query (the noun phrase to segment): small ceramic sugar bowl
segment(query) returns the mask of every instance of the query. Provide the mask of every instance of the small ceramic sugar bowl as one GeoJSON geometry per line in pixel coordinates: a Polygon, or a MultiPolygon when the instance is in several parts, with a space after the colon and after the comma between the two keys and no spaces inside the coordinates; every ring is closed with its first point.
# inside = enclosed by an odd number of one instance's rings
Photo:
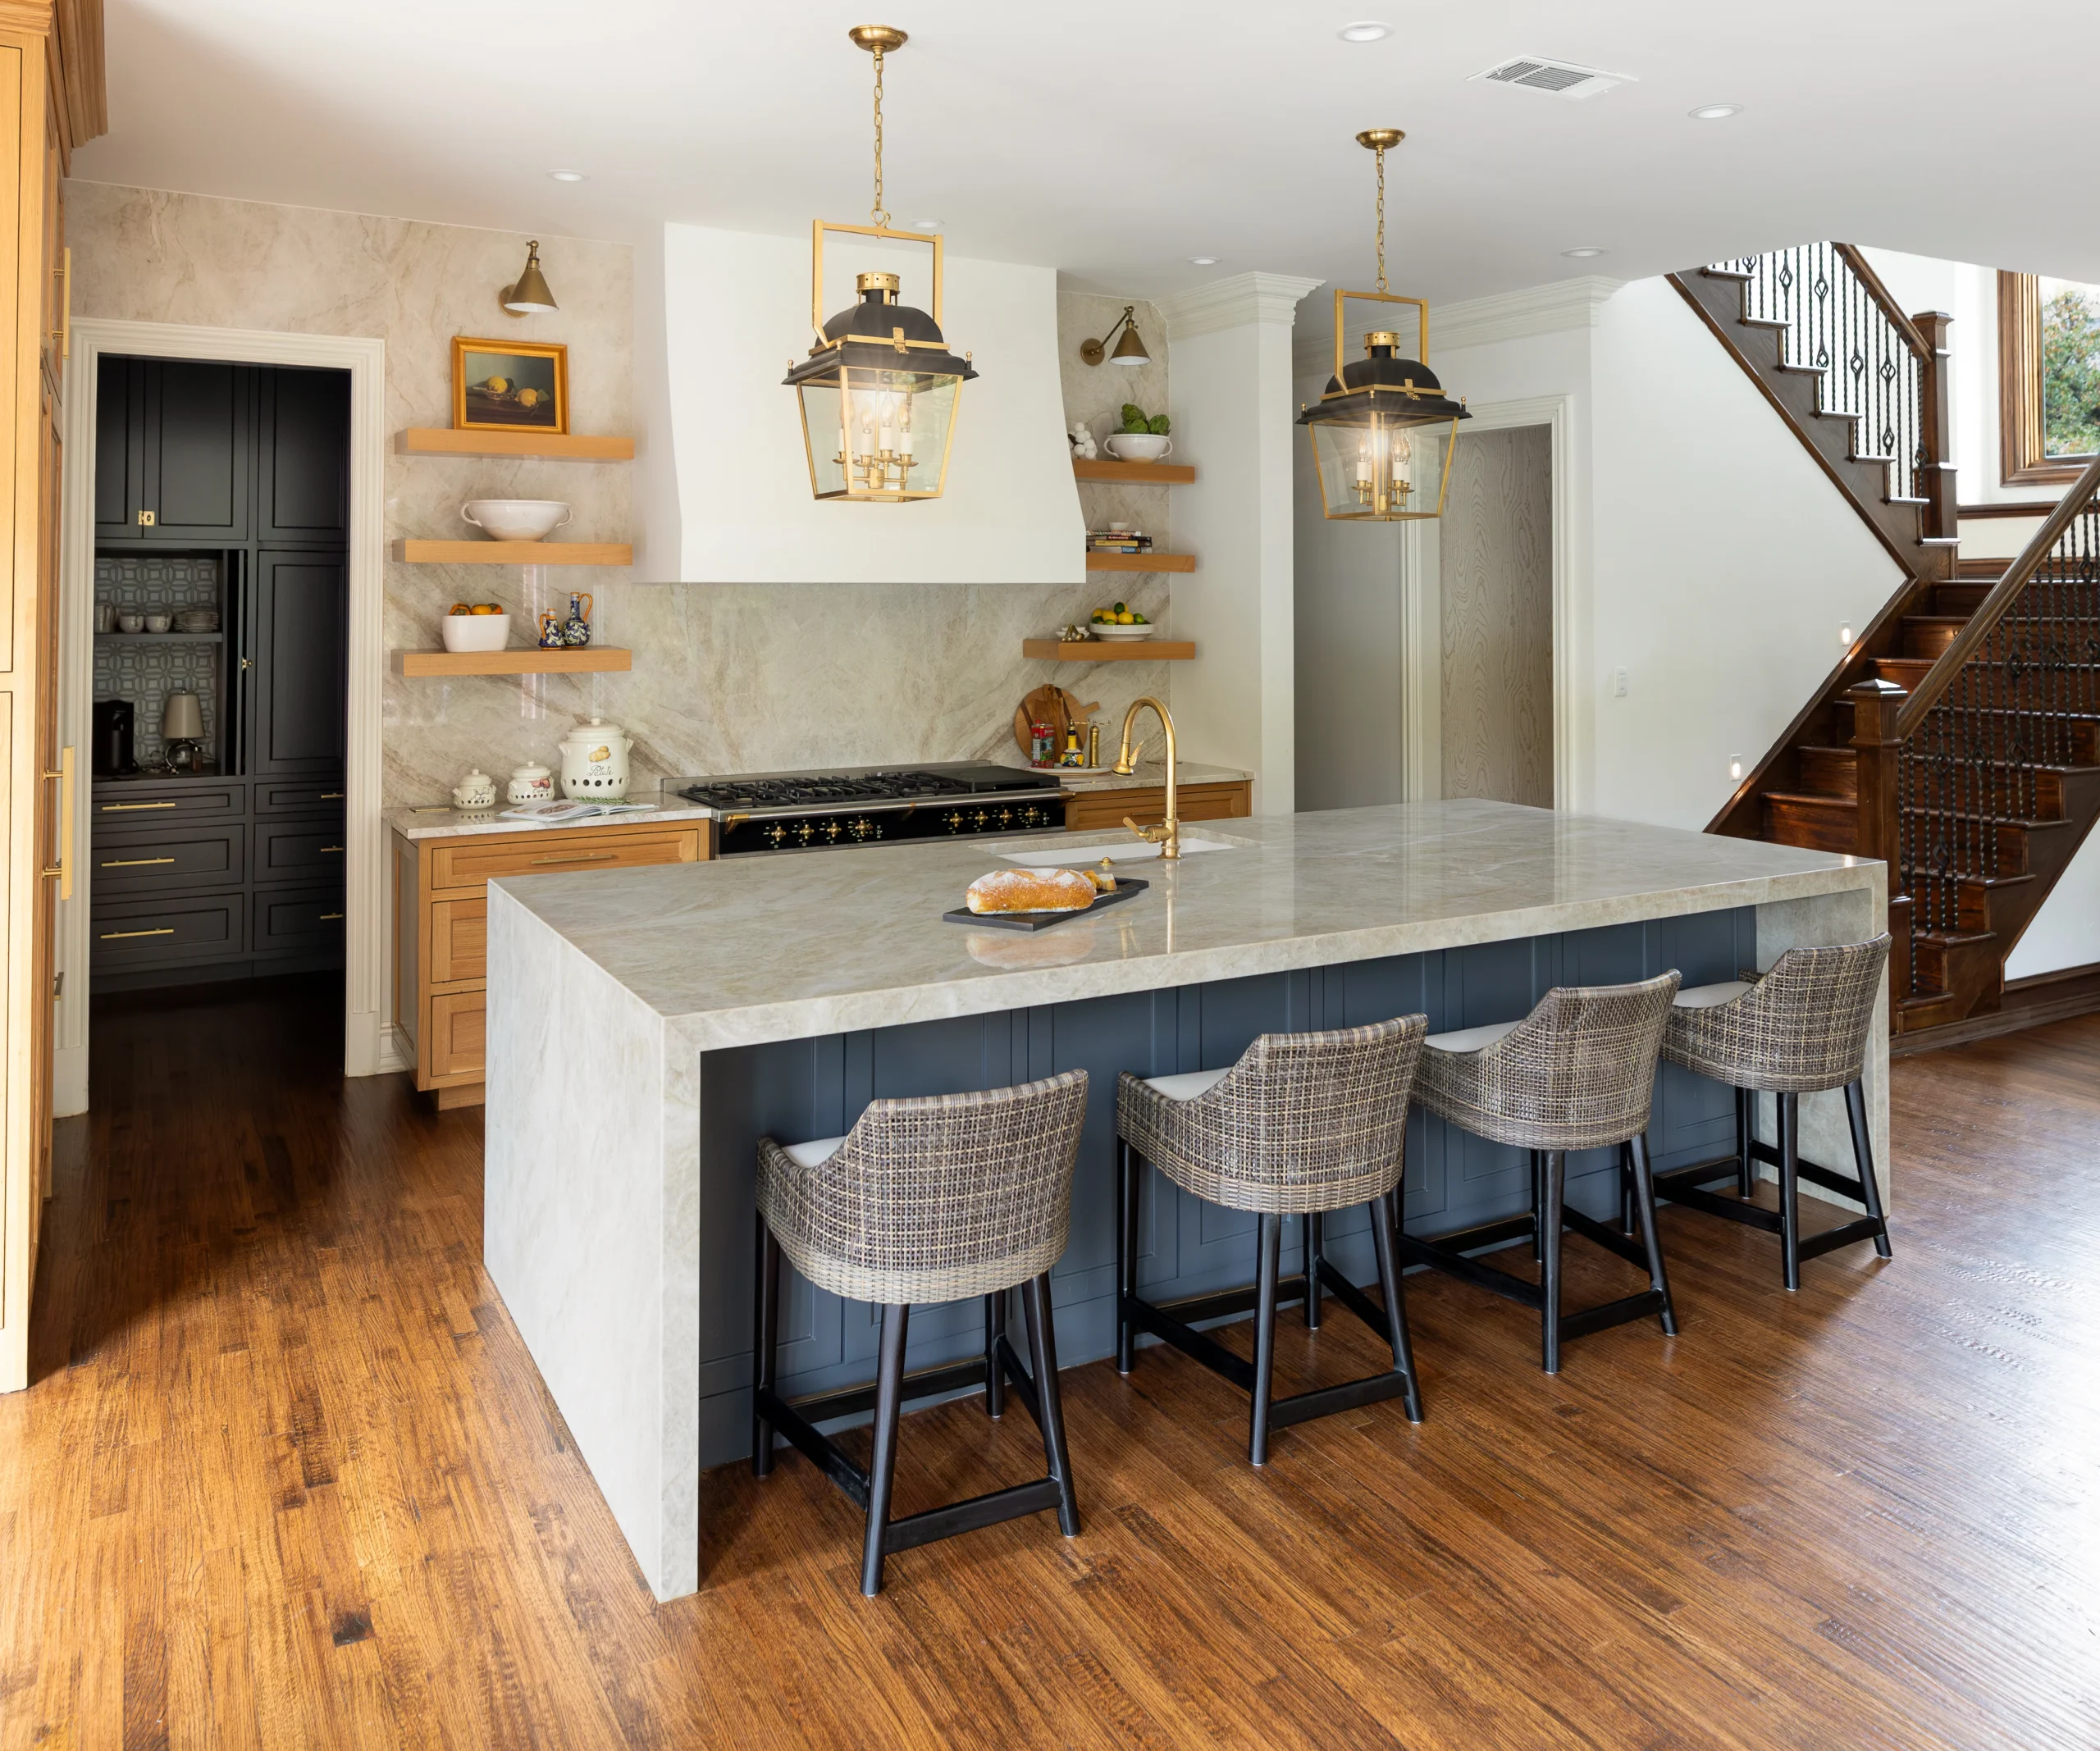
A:
{"type": "Polygon", "coordinates": [[[554,794],[554,778],[550,768],[542,764],[529,764],[515,768],[510,775],[507,788],[507,799],[513,804],[520,805],[552,800],[554,794]]]}
{"type": "Polygon", "coordinates": [[[463,809],[481,809],[493,807],[496,799],[496,784],[491,776],[477,768],[471,771],[454,787],[452,794],[455,807],[463,809]]]}

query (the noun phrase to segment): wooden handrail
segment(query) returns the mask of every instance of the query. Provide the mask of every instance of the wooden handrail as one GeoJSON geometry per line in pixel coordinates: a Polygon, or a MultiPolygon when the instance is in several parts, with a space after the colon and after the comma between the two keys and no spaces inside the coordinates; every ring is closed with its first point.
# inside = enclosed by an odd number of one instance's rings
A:
{"type": "Polygon", "coordinates": [[[1953,680],[2020,596],[2073,521],[2092,508],[2096,495],[2100,495],[2100,457],[2086,468],[1915,688],[1897,718],[1896,737],[1907,741],[1947,692],[1953,680]]]}
{"type": "Polygon", "coordinates": [[[1911,317],[1904,312],[1857,246],[1833,240],[1832,247],[1859,280],[1921,363],[1931,364],[1934,351],[1911,317]]]}

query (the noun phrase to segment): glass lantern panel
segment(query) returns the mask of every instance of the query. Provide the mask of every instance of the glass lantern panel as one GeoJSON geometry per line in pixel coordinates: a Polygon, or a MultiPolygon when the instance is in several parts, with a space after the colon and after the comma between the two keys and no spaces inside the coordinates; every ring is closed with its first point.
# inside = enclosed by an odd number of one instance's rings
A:
{"type": "Polygon", "coordinates": [[[1322,422],[1309,424],[1325,516],[1330,519],[1396,520],[1438,514],[1449,447],[1444,431],[1438,426],[1399,424],[1386,414],[1372,413],[1356,423],[1322,422]]]}
{"type": "Polygon", "coordinates": [[[956,376],[885,368],[842,367],[837,384],[806,383],[801,393],[815,496],[899,501],[938,496],[943,490],[950,438],[961,379],[956,376]]]}

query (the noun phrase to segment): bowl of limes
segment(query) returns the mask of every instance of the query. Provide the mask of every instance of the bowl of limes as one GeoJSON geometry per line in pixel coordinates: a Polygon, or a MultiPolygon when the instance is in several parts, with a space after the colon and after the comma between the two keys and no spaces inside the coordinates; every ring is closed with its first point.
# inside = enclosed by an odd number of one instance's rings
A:
{"type": "Polygon", "coordinates": [[[1153,636],[1157,628],[1144,616],[1119,602],[1107,609],[1097,609],[1093,613],[1089,631],[1093,637],[1106,640],[1143,640],[1153,636]]]}

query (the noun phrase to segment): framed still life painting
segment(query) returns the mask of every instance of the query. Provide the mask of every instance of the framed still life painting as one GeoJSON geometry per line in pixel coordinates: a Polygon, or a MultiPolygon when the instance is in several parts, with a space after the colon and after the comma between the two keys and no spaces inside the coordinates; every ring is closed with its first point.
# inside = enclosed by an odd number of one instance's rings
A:
{"type": "Polygon", "coordinates": [[[453,393],[454,430],[509,430],[566,434],[568,430],[565,345],[457,337],[453,340],[453,393]]]}

